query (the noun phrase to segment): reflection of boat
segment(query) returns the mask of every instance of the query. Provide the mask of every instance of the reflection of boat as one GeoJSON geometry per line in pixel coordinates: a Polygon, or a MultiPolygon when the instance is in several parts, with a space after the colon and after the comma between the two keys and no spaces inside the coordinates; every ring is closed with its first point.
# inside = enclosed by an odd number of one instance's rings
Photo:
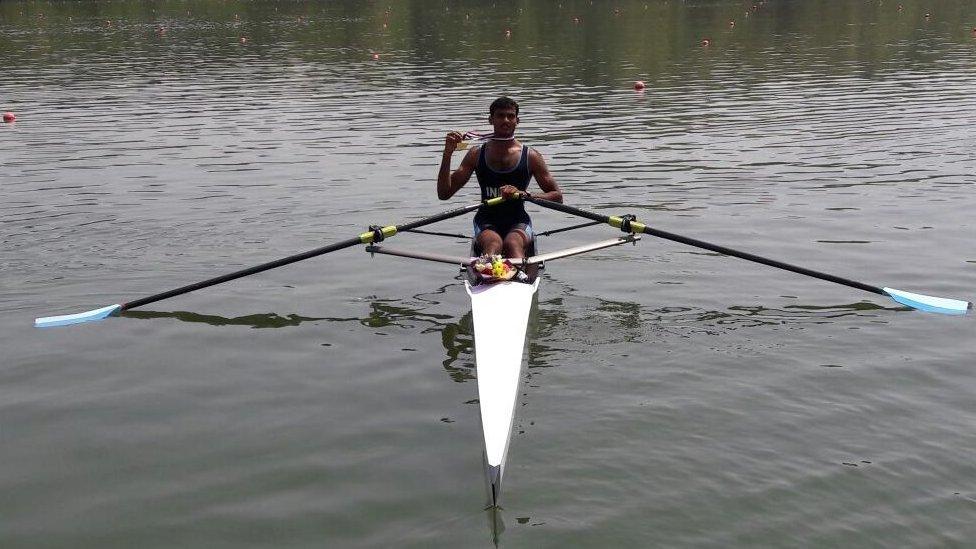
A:
{"type": "Polygon", "coordinates": [[[529,276],[524,280],[486,281],[472,268],[473,258],[461,257],[394,249],[378,245],[369,245],[366,251],[417,259],[450,263],[466,267],[465,287],[471,300],[474,329],[475,353],[480,412],[484,439],[484,461],[489,503],[493,507],[498,505],[513,425],[523,363],[523,351],[531,305],[540,283],[540,273],[544,262],[630,242],[636,242],[641,236],[629,234],[620,237],[591,244],[522,259],[507,259],[529,276]]]}

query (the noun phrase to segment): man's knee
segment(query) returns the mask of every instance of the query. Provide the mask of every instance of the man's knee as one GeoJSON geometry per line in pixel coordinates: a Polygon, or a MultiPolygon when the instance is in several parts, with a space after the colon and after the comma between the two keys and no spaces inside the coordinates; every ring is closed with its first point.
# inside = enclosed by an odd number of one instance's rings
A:
{"type": "Polygon", "coordinates": [[[502,238],[496,232],[489,230],[484,230],[478,235],[477,240],[480,243],[502,243],[502,238]]]}
{"type": "Polygon", "coordinates": [[[505,237],[504,246],[507,256],[512,257],[523,257],[528,246],[528,238],[521,230],[513,230],[505,237]]]}
{"type": "Polygon", "coordinates": [[[496,232],[487,228],[479,234],[476,241],[483,253],[496,253],[500,251],[503,246],[503,241],[500,235],[496,232]]]}

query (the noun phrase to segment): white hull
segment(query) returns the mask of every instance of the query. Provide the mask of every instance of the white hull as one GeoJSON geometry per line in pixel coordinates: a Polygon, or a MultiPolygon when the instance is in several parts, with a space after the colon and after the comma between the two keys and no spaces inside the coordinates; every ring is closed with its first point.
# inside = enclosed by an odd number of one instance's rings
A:
{"type": "Polygon", "coordinates": [[[466,281],[466,288],[471,298],[474,328],[475,352],[480,409],[485,445],[485,462],[491,505],[497,505],[510,441],[521,377],[526,332],[531,303],[540,281],[538,276],[534,283],[502,282],[489,285],[472,286],[466,281]]]}
{"type": "Polygon", "coordinates": [[[372,254],[384,254],[465,266],[467,270],[465,285],[472,304],[477,375],[481,420],[484,438],[484,459],[490,506],[498,506],[521,380],[526,331],[533,298],[538,288],[541,272],[546,262],[623,244],[636,242],[641,236],[629,234],[615,238],[540,255],[531,250],[532,256],[527,258],[509,259],[526,273],[533,282],[529,284],[517,282],[498,282],[493,284],[471,285],[480,278],[472,267],[478,253],[472,246],[469,256],[457,257],[434,253],[391,249],[377,244],[367,246],[366,251],[372,254]]]}

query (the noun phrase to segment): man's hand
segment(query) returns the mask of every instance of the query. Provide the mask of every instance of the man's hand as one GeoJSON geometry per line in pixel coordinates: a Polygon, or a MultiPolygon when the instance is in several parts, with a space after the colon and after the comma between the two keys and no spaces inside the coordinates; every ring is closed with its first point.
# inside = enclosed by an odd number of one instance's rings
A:
{"type": "Polygon", "coordinates": [[[463,141],[463,136],[460,132],[454,131],[449,131],[445,139],[445,143],[444,154],[452,154],[457,148],[458,144],[463,141]]]}
{"type": "Polygon", "coordinates": [[[451,172],[451,166],[453,153],[464,138],[463,133],[452,131],[445,136],[445,147],[438,172],[437,191],[439,199],[447,200],[466,184],[470,177],[476,171],[477,158],[476,149],[470,149],[464,156],[459,167],[455,171],[451,172]]]}
{"type": "Polygon", "coordinates": [[[524,195],[528,195],[528,193],[520,190],[514,186],[510,185],[504,185],[499,189],[502,197],[507,200],[515,198],[520,198],[524,195]]]}

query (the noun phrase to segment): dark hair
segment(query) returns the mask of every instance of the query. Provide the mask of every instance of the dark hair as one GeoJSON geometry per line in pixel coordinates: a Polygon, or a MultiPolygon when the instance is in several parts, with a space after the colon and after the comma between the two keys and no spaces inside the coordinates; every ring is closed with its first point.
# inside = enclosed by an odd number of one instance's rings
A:
{"type": "Polygon", "coordinates": [[[519,106],[516,101],[506,96],[501,96],[492,102],[489,108],[489,114],[493,115],[496,109],[501,109],[514,108],[517,117],[519,113],[519,106]]]}

